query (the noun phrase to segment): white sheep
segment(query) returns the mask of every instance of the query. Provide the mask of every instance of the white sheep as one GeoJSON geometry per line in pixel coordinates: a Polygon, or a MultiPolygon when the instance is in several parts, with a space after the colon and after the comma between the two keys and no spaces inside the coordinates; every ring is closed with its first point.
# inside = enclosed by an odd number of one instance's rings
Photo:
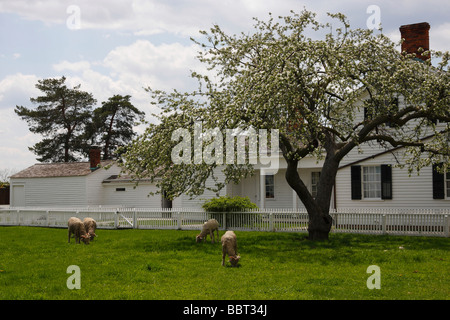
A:
{"type": "Polygon", "coordinates": [[[228,255],[229,257],[229,261],[233,267],[236,267],[239,261],[240,257],[237,252],[237,241],[235,233],[232,231],[228,231],[221,237],[222,247],[222,266],[226,265],[225,264],[225,256],[228,255]]]}
{"type": "Polygon", "coordinates": [[[89,234],[87,233],[83,223],[80,219],[75,217],[71,217],[68,221],[68,241],[70,244],[70,239],[72,234],[74,234],[76,243],[80,243],[80,240],[84,242],[85,244],[89,244],[90,240],[89,234]]]}
{"type": "Polygon", "coordinates": [[[86,231],[89,235],[90,236],[90,240],[93,241],[95,236],[96,238],[97,236],[95,233],[97,227],[96,222],[95,220],[89,217],[85,217],[87,218],[84,218],[83,223],[86,231]]]}
{"type": "Polygon", "coordinates": [[[214,235],[214,231],[216,231],[217,233],[217,238],[219,238],[219,231],[218,231],[219,225],[218,221],[215,219],[210,219],[204,223],[202,228],[201,233],[196,236],[196,242],[198,243],[202,241],[206,241],[207,235],[209,234],[211,239],[211,243],[215,243],[214,235]]]}

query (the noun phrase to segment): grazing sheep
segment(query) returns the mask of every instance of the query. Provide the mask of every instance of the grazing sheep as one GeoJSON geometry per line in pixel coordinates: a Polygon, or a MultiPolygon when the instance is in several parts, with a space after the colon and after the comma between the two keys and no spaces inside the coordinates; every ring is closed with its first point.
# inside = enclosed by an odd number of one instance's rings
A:
{"type": "Polygon", "coordinates": [[[87,217],[85,219],[84,217],[83,223],[85,227],[86,232],[89,234],[91,242],[92,241],[93,241],[95,236],[96,238],[97,236],[95,233],[97,227],[96,222],[94,219],[87,217]]]}
{"type": "Polygon", "coordinates": [[[74,234],[76,243],[80,243],[80,240],[84,242],[85,244],[89,244],[90,240],[89,234],[86,233],[86,230],[83,223],[80,219],[75,217],[71,217],[68,221],[68,241],[70,244],[70,239],[72,234],[74,234]]]}
{"type": "Polygon", "coordinates": [[[232,231],[228,231],[221,237],[222,247],[222,266],[226,265],[225,264],[225,257],[228,253],[229,259],[229,261],[233,267],[236,267],[239,261],[240,257],[237,253],[237,242],[235,233],[232,231]]]}
{"type": "Polygon", "coordinates": [[[217,238],[219,238],[219,231],[218,231],[219,225],[218,221],[215,219],[210,219],[204,223],[202,228],[201,233],[196,236],[196,242],[198,243],[202,241],[206,241],[207,235],[209,234],[211,239],[211,243],[215,243],[214,235],[214,231],[216,231],[217,233],[217,238]]]}

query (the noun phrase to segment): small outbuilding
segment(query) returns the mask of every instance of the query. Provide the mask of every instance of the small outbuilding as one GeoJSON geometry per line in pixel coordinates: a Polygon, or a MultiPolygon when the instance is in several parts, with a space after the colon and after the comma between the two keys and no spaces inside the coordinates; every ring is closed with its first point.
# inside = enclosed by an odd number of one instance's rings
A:
{"type": "Polygon", "coordinates": [[[113,174],[118,174],[120,171],[119,167],[113,166],[107,170],[103,169],[109,162],[100,160],[99,150],[96,150],[91,153],[90,161],[86,162],[50,163],[39,163],[25,169],[15,174],[10,177],[10,207],[57,207],[61,206],[70,207],[83,207],[95,205],[101,205],[103,202],[103,196],[101,188],[100,188],[102,181],[113,174]]]}
{"type": "Polygon", "coordinates": [[[183,195],[171,201],[161,196],[155,183],[145,179],[140,180],[138,184],[129,176],[123,173],[120,167],[112,161],[101,161],[100,149],[92,149],[90,153],[90,161],[82,162],[56,163],[39,163],[31,166],[15,174],[10,177],[10,207],[20,207],[79,208],[101,206],[105,207],[164,208],[177,208],[181,207],[200,208],[204,200],[216,196],[211,192],[205,192],[205,194],[194,199],[183,195]]]}

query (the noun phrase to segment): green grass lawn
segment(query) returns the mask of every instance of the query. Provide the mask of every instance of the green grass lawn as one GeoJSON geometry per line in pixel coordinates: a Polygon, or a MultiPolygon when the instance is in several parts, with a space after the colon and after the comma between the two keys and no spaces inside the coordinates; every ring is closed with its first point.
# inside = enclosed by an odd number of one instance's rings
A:
{"type": "Polygon", "coordinates": [[[237,232],[239,252],[242,256],[239,268],[221,267],[221,243],[195,243],[196,231],[162,230],[97,230],[98,238],[89,245],[75,244],[74,239],[68,245],[66,229],[31,227],[0,227],[0,300],[23,299],[184,299],[223,299],[245,300],[294,299],[365,299],[431,299],[448,300],[450,296],[450,238],[373,236],[347,234],[330,234],[330,240],[325,242],[306,241],[304,233],[237,232]],[[66,271],[70,265],[78,265],[81,273],[81,289],[68,289],[66,283],[71,274],[66,271]],[[381,289],[367,289],[367,279],[372,275],[367,273],[369,265],[377,265],[380,269],[381,289]]]}

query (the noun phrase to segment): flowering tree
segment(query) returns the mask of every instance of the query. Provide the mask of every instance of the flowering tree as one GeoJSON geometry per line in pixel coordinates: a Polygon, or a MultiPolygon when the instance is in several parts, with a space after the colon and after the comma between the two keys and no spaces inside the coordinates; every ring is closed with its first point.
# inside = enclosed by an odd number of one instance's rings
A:
{"type": "MultiPolygon", "coordinates": [[[[205,183],[208,177],[213,177],[218,163],[173,163],[172,151],[180,141],[171,137],[177,128],[193,129],[196,122],[201,121],[203,128],[217,128],[221,131],[234,128],[277,129],[279,133],[279,148],[287,163],[286,180],[302,201],[309,214],[309,238],[315,240],[327,239],[332,223],[329,211],[333,186],[340,162],[349,152],[364,143],[380,144],[388,148],[403,146],[409,156],[408,165],[417,169],[434,162],[442,162],[448,167],[449,97],[448,52],[431,52],[436,62],[433,66],[431,60],[399,52],[395,44],[383,34],[363,29],[352,29],[343,14],[330,14],[334,25],[319,23],[312,12],[304,11],[275,20],[271,15],[267,21],[256,20],[253,34],[228,35],[216,24],[209,32],[203,31],[204,41],[194,41],[202,47],[199,58],[213,74],[203,75],[194,72],[192,76],[199,80],[199,90],[191,93],[167,92],[148,89],[153,95],[154,103],[162,108],[158,124],[150,124],[146,132],[134,141],[123,156],[123,167],[138,179],[143,176],[160,177],[159,185],[172,198],[182,193],[200,194],[209,186],[205,183]],[[317,197],[313,197],[300,177],[297,169],[299,161],[310,154],[324,161],[317,189],[317,197]],[[317,40],[310,39],[307,35],[311,30],[323,38],[317,40]],[[361,122],[357,117],[365,108],[367,116],[361,122]],[[443,128],[433,124],[437,121],[446,123],[443,128]],[[429,157],[418,157],[426,152],[429,157]],[[369,97],[362,101],[363,94],[369,97]]],[[[238,182],[252,172],[251,163],[237,164],[223,164],[226,181],[217,181],[217,190],[229,182],[238,182]]],[[[196,150],[185,149],[190,155],[196,150]]],[[[423,52],[423,57],[428,57],[430,52],[423,52]]]]}

